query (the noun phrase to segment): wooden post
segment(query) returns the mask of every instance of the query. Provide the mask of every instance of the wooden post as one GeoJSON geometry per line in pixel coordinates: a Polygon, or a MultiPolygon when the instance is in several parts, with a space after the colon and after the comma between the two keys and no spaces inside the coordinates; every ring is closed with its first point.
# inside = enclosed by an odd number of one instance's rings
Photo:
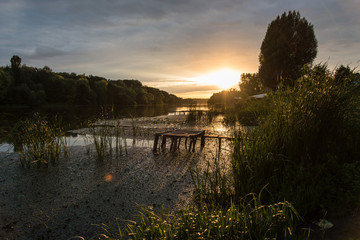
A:
{"type": "Polygon", "coordinates": [[[179,141],[178,142],[176,150],[177,148],[179,150],[180,149],[181,139],[183,138],[179,137],[179,141]]]}
{"type": "Polygon", "coordinates": [[[188,152],[192,151],[191,150],[191,149],[193,142],[193,137],[190,137],[190,142],[188,152]]]}
{"type": "Polygon", "coordinates": [[[174,137],[170,137],[171,141],[170,147],[170,151],[172,151],[174,143],[174,137]]]}
{"type": "Polygon", "coordinates": [[[205,145],[205,131],[206,130],[202,131],[201,136],[201,148],[202,150],[205,145]]]}
{"type": "Polygon", "coordinates": [[[162,149],[165,149],[166,147],[166,136],[163,136],[161,146],[162,149]]]}
{"type": "Polygon", "coordinates": [[[172,137],[171,138],[171,144],[170,151],[175,152],[177,148],[177,143],[178,141],[177,140],[178,138],[174,136],[172,137]]]}
{"type": "Polygon", "coordinates": [[[196,136],[193,140],[193,147],[192,152],[196,151],[195,150],[195,147],[197,139],[196,136]]]}
{"type": "Polygon", "coordinates": [[[155,136],[153,150],[153,152],[156,152],[157,151],[157,147],[158,143],[159,135],[160,134],[156,133],[155,136]]]}
{"type": "Polygon", "coordinates": [[[219,143],[219,154],[221,150],[221,137],[218,137],[219,143]]]}

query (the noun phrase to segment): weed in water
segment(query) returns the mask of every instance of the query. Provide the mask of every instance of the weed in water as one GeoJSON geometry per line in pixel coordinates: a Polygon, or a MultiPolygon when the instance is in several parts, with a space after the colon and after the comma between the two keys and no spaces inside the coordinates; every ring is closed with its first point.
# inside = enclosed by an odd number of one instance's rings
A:
{"type": "Polygon", "coordinates": [[[110,120],[105,117],[110,114],[103,114],[101,118],[100,118],[95,122],[89,122],[88,126],[93,139],[94,146],[97,154],[97,159],[100,161],[104,161],[106,156],[113,156],[113,148],[115,148],[116,155],[122,154],[124,149],[127,155],[127,149],[124,126],[122,128],[120,119],[110,120]]]}
{"type": "Polygon", "coordinates": [[[62,154],[67,157],[67,147],[65,135],[65,132],[61,125],[61,119],[56,117],[50,121],[47,120],[37,112],[31,119],[27,119],[18,123],[15,129],[17,138],[15,140],[17,152],[19,153],[21,165],[24,167],[29,167],[33,164],[35,164],[39,167],[42,165],[48,166],[48,164],[57,162],[62,154]]]}

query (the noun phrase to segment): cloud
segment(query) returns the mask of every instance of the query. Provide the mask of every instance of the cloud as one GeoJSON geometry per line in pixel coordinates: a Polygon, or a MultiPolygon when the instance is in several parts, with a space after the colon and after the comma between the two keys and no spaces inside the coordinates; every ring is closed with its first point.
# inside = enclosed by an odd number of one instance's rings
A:
{"type": "Polygon", "coordinates": [[[190,84],[186,85],[177,85],[173,86],[163,87],[161,88],[163,89],[170,92],[175,94],[193,92],[212,91],[219,91],[220,89],[218,86],[214,85],[201,85],[193,84],[190,84]]]}
{"type": "Polygon", "coordinates": [[[41,59],[41,60],[53,57],[56,57],[68,54],[66,51],[63,51],[57,48],[55,48],[42,46],[40,47],[36,47],[33,51],[33,52],[29,54],[25,54],[25,56],[29,58],[38,60],[41,59]]]}
{"type": "Polygon", "coordinates": [[[357,29],[360,22],[359,7],[356,0],[342,1],[337,0],[321,1],[306,0],[302,1],[289,0],[285,2],[281,0],[268,1],[230,0],[110,0],[51,0],[2,0],[0,4],[0,43],[0,65],[6,65],[13,54],[24,55],[23,62],[28,65],[49,65],[52,69],[57,70],[98,75],[111,79],[136,78],[150,84],[169,79],[182,79],[195,77],[218,68],[229,67],[244,72],[256,72],[258,68],[258,58],[261,43],[265,35],[268,24],[284,11],[297,10],[314,25],[316,35],[319,43],[318,60],[334,59],[338,62],[353,63],[358,62],[360,33],[357,29]]]}

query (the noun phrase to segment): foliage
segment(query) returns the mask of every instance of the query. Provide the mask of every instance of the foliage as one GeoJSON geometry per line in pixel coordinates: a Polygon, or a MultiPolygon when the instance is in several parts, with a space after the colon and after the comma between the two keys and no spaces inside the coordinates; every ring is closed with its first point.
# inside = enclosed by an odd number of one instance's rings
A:
{"type": "Polygon", "coordinates": [[[269,112],[269,102],[267,98],[263,99],[256,99],[247,97],[249,98],[240,99],[232,108],[226,110],[224,117],[224,123],[227,125],[234,125],[238,122],[243,126],[255,126],[259,124],[259,116],[266,116],[269,112]]]}
{"type": "Polygon", "coordinates": [[[130,222],[124,231],[120,228],[118,223],[112,226],[103,224],[101,227],[104,233],[95,236],[94,239],[199,239],[299,239],[306,239],[306,236],[300,237],[296,236],[294,230],[299,219],[297,212],[289,202],[280,202],[275,204],[263,205],[260,200],[260,196],[252,194],[245,199],[241,200],[241,204],[237,206],[231,202],[227,209],[202,207],[200,208],[193,206],[179,212],[174,217],[165,217],[157,215],[150,209],[146,208],[142,208],[141,214],[137,222],[130,222]]]}
{"type": "Polygon", "coordinates": [[[259,58],[260,62],[259,73],[260,78],[263,80],[264,86],[274,89],[280,82],[286,85],[293,85],[295,80],[301,76],[303,66],[306,65],[311,64],[317,53],[317,41],[314,34],[313,25],[304,18],[301,18],[299,12],[289,11],[288,13],[284,13],[269,24],[266,34],[261,46],[261,52],[259,58]]]}
{"type": "Polygon", "coordinates": [[[11,63],[11,68],[15,83],[18,84],[20,83],[20,78],[19,80],[20,75],[20,71],[21,59],[19,56],[14,55],[11,59],[10,61],[11,63]]]}
{"type": "Polygon", "coordinates": [[[138,80],[107,80],[101,77],[93,76],[78,75],[74,73],[56,73],[46,66],[43,69],[30,67],[21,64],[21,58],[17,56],[13,56],[11,60],[11,68],[7,67],[0,68],[0,93],[2,93],[0,100],[0,104],[5,105],[26,105],[31,106],[38,105],[42,106],[47,105],[113,105],[122,106],[166,104],[178,104],[182,100],[174,95],[158,89],[145,86],[138,80]]]}
{"type": "Polygon", "coordinates": [[[225,108],[229,106],[232,106],[235,102],[235,98],[239,97],[239,91],[234,89],[229,89],[231,90],[226,90],[216,93],[213,94],[208,101],[208,104],[212,106],[225,108]]]}
{"type": "Polygon", "coordinates": [[[357,160],[360,158],[360,152],[358,147],[360,143],[360,87],[359,74],[352,71],[343,74],[340,82],[338,74],[333,74],[327,70],[325,66],[316,66],[312,69],[308,70],[304,76],[296,82],[294,88],[284,87],[268,96],[269,111],[267,115],[259,118],[259,126],[247,133],[238,132],[233,155],[233,170],[236,196],[240,197],[250,192],[260,191],[266,184],[270,193],[267,197],[269,201],[277,201],[281,199],[286,199],[294,204],[301,214],[309,219],[316,217],[322,217],[328,211],[332,213],[341,206],[348,207],[353,203],[360,192],[360,166],[357,160]]]}
{"type": "Polygon", "coordinates": [[[12,83],[12,79],[10,74],[8,71],[4,71],[6,70],[0,68],[0,104],[5,101],[7,95],[9,90],[12,83]]]}
{"type": "Polygon", "coordinates": [[[259,73],[250,74],[252,73],[245,73],[241,74],[241,82],[239,82],[240,92],[242,98],[244,98],[252,95],[259,94],[263,91],[263,87],[262,82],[258,74],[259,73]]]}
{"type": "Polygon", "coordinates": [[[15,147],[20,156],[21,165],[24,167],[29,167],[33,164],[35,164],[39,167],[43,165],[48,166],[48,164],[58,162],[62,153],[65,157],[67,154],[67,148],[65,138],[65,133],[61,125],[61,120],[56,117],[50,121],[47,120],[42,116],[35,112],[33,118],[22,121],[15,127],[13,135],[14,139],[13,140],[15,147]]]}

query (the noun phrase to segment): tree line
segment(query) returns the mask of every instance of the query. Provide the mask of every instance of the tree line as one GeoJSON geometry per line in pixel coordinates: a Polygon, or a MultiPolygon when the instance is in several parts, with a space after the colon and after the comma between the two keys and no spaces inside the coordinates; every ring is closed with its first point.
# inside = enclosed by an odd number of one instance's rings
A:
{"type": "Polygon", "coordinates": [[[40,68],[30,67],[25,65],[21,65],[21,58],[18,56],[13,56],[10,61],[12,66],[0,67],[0,105],[23,105],[32,106],[55,105],[115,105],[119,106],[140,105],[175,104],[179,104],[182,100],[181,98],[162,90],[156,88],[145,86],[138,80],[108,80],[102,77],[89,75],[61,72],[54,72],[47,66],[40,68]]]}

